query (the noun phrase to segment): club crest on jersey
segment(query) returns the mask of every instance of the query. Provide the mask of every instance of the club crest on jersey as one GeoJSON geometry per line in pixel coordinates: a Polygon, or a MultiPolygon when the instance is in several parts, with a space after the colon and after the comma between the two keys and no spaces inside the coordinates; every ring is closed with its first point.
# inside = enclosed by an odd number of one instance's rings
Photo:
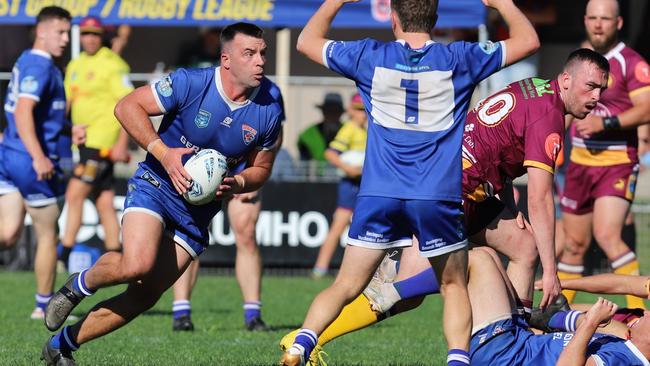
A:
{"type": "Polygon", "coordinates": [[[243,124],[242,127],[243,140],[246,145],[248,145],[255,139],[257,132],[255,129],[250,126],[246,124],[243,124]]]}
{"type": "Polygon", "coordinates": [[[202,109],[199,109],[198,113],[195,118],[194,122],[198,128],[203,128],[207,127],[210,121],[211,115],[211,113],[202,109]]]}
{"type": "Polygon", "coordinates": [[[161,96],[166,97],[170,97],[173,93],[172,85],[172,81],[170,76],[167,76],[162,79],[156,84],[156,89],[161,96]]]}

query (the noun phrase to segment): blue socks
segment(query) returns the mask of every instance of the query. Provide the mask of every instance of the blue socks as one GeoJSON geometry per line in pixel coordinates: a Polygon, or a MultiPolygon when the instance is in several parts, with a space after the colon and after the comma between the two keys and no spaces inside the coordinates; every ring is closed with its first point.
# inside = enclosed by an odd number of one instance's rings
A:
{"type": "Polygon", "coordinates": [[[559,329],[569,332],[575,332],[577,327],[577,322],[579,315],[583,313],[579,311],[570,310],[568,311],[561,311],[553,315],[549,321],[548,326],[552,328],[559,329]]]}
{"type": "Polygon", "coordinates": [[[190,316],[191,312],[191,305],[190,300],[178,300],[173,302],[173,319],[177,319],[183,316],[190,316]]]}
{"type": "Polygon", "coordinates": [[[52,293],[45,295],[36,293],[35,296],[36,307],[40,308],[44,311],[48,303],[52,296],[52,293]]]}
{"type": "Polygon", "coordinates": [[[447,364],[449,366],[470,366],[470,358],[468,352],[460,349],[452,349],[448,351],[447,364]]]}
{"type": "Polygon", "coordinates": [[[421,296],[437,293],[439,293],[440,290],[438,282],[434,272],[432,268],[428,268],[428,269],[414,276],[398,282],[394,282],[393,285],[402,299],[406,299],[421,296]]]}
{"type": "Polygon", "coordinates": [[[245,323],[248,324],[254,319],[257,318],[261,318],[261,309],[262,303],[259,301],[254,301],[250,302],[245,302],[243,306],[244,313],[245,323]]]}
{"type": "Polygon", "coordinates": [[[88,270],[89,269],[85,269],[79,274],[76,281],[73,281],[73,287],[75,291],[84,295],[85,296],[90,296],[95,293],[95,291],[88,288],[85,282],[85,275],[88,270]]]}
{"type": "Polygon", "coordinates": [[[69,326],[65,326],[61,331],[54,335],[50,340],[50,344],[52,348],[58,349],[65,354],[69,354],[77,350],[80,346],[72,336],[70,330],[69,326]]]}
{"type": "Polygon", "coordinates": [[[309,359],[311,353],[316,345],[318,340],[318,336],[311,330],[304,328],[297,333],[292,348],[296,349],[302,353],[305,360],[309,359]]]}

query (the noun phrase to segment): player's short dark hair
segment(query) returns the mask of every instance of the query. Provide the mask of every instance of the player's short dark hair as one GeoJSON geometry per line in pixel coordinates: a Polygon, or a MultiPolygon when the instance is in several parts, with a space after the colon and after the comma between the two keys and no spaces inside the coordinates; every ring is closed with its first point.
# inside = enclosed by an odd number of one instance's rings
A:
{"type": "Polygon", "coordinates": [[[570,53],[567,59],[564,70],[568,70],[578,63],[583,62],[587,62],[591,63],[595,65],[601,70],[605,72],[609,73],[610,69],[609,63],[607,59],[599,53],[587,48],[580,48],[570,53]]]}
{"type": "Polygon", "coordinates": [[[243,22],[239,22],[226,26],[221,32],[220,38],[221,44],[227,43],[233,40],[237,34],[242,34],[256,38],[262,39],[264,33],[262,29],[256,25],[249,23],[243,22]]]}
{"type": "Polygon", "coordinates": [[[36,24],[53,19],[60,19],[67,20],[69,23],[71,20],[71,15],[66,9],[56,6],[48,6],[42,8],[38,14],[36,18],[36,24]]]}
{"type": "Polygon", "coordinates": [[[437,16],[438,0],[391,0],[391,9],[396,13],[404,32],[429,33],[434,27],[437,20],[437,16]]]}

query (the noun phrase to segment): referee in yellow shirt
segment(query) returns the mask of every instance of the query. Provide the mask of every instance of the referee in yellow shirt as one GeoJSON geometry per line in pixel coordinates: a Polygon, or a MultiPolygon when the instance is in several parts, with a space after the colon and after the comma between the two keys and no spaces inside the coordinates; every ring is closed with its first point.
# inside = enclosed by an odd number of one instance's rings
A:
{"type": "Polygon", "coordinates": [[[79,58],[72,60],[67,67],[64,83],[68,105],[73,125],[83,125],[86,131],[85,143],[79,146],[79,162],[76,166],[66,191],[65,198],[68,208],[64,235],[62,239],[63,251],[60,259],[67,266],[69,256],[81,224],[84,200],[89,196],[94,200],[105,235],[105,246],[107,250],[120,250],[119,227],[114,206],[114,181],[113,166],[114,162],[128,162],[130,158],[127,150],[128,136],[113,115],[113,109],[118,101],[134,89],[128,77],[129,67],[120,56],[102,45],[103,28],[100,19],[93,17],[86,17],[80,22],[81,46],[83,51],[79,58]]]}

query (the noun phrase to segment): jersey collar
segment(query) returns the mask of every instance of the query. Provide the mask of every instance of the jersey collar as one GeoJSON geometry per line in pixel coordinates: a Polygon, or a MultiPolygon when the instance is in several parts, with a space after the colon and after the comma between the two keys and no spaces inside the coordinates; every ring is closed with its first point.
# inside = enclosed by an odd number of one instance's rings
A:
{"type": "Polygon", "coordinates": [[[642,352],[632,343],[633,342],[629,340],[625,342],[625,344],[636,357],[640,360],[641,360],[644,366],[650,366],[650,362],[646,359],[642,352]]]}
{"type": "Polygon", "coordinates": [[[224,101],[229,107],[233,111],[246,106],[251,103],[251,102],[257,95],[259,91],[260,87],[255,88],[249,97],[246,101],[240,102],[233,101],[228,97],[223,89],[222,82],[220,76],[220,67],[215,67],[215,83],[218,92],[224,101]]]}
{"type": "MultiPolygon", "coordinates": [[[[427,40],[429,41],[426,41],[423,47],[422,47],[418,49],[423,49],[430,45],[436,43],[432,40],[427,40]]],[[[410,49],[410,47],[406,42],[404,39],[398,39],[394,42],[400,43],[403,46],[408,46],[410,49]]]]}
{"type": "Polygon", "coordinates": [[[616,46],[605,54],[604,57],[609,60],[610,59],[616,54],[620,53],[623,48],[625,47],[625,43],[623,42],[619,42],[616,46]]]}
{"type": "Polygon", "coordinates": [[[47,59],[52,59],[51,55],[48,53],[42,50],[36,49],[32,49],[31,48],[30,53],[43,57],[47,59]]]}

